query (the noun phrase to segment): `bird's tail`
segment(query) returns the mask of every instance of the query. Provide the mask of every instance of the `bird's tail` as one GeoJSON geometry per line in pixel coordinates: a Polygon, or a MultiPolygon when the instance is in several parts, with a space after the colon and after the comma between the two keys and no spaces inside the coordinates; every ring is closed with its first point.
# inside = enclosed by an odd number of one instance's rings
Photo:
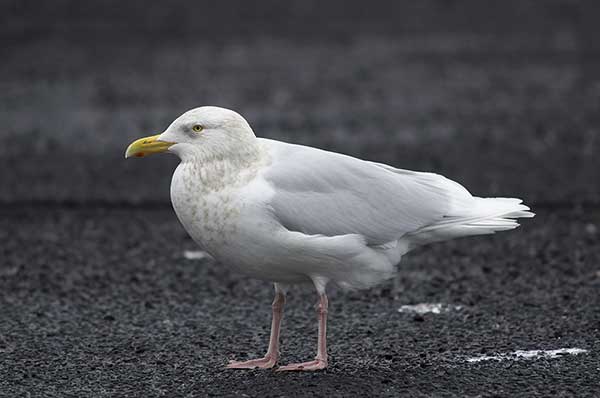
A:
{"type": "Polygon", "coordinates": [[[434,242],[474,235],[492,234],[498,231],[510,230],[519,226],[517,218],[529,218],[535,215],[526,205],[522,204],[522,200],[514,198],[489,198],[471,197],[469,201],[460,201],[459,207],[454,210],[451,215],[436,223],[429,225],[407,235],[403,239],[407,244],[409,250],[415,247],[434,242]]]}

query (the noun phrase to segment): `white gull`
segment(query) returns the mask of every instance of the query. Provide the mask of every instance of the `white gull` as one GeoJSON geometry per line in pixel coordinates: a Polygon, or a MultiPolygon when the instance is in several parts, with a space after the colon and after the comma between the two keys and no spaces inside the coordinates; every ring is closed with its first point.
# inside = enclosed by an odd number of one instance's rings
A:
{"type": "Polygon", "coordinates": [[[279,333],[287,285],[308,282],[314,285],[319,296],[318,311],[319,324],[316,360],[284,366],[278,370],[317,370],[327,367],[326,326],[328,303],[326,287],[330,281],[346,288],[367,288],[393,276],[402,257],[413,248],[433,242],[473,235],[487,234],[517,228],[516,218],[534,216],[518,198],[475,198],[461,185],[437,174],[404,170],[319,149],[256,137],[246,120],[235,111],[207,106],[190,110],[178,118],[161,134],[136,140],[127,148],[126,157],[138,157],[168,151],[182,159],[171,180],[171,198],[176,214],[186,230],[202,249],[223,264],[252,277],[274,282],[275,296],[270,341],[265,358],[229,363],[230,368],[272,368],[279,360],[279,333]]]}

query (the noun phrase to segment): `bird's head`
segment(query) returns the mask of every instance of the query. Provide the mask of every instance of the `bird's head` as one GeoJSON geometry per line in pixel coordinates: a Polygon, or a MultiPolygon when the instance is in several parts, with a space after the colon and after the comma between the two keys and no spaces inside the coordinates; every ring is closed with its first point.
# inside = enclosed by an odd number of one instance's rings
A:
{"type": "Polygon", "coordinates": [[[231,110],[223,108],[210,106],[205,106],[190,110],[179,117],[162,133],[157,135],[141,138],[131,143],[125,153],[125,157],[143,157],[149,155],[168,151],[177,155],[183,159],[187,157],[221,157],[236,153],[242,153],[247,148],[255,145],[255,135],[246,120],[239,114],[231,110]]]}

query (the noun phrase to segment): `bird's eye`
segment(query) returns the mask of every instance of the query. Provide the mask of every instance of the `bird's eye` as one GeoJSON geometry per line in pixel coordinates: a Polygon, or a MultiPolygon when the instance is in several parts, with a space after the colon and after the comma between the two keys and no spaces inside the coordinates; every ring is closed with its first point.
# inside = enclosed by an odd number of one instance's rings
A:
{"type": "Polygon", "coordinates": [[[201,132],[203,129],[204,128],[200,125],[194,125],[192,128],[193,131],[197,132],[201,132]]]}

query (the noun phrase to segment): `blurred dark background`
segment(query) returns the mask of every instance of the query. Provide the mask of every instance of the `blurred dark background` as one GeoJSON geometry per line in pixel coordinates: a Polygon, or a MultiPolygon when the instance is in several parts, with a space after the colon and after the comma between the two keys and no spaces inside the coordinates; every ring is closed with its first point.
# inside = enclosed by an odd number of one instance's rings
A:
{"type": "Polygon", "coordinates": [[[398,167],[439,172],[464,184],[475,194],[519,196],[534,204],[598,203],[600,199],[600,165],[596,157],[600,149],[600,28],[597,2],[556,0],[487,2],[475,1],[366,2],[362,1],[226,1],[212,2],[80,1],[63,0],[51,1],[0,1],[0,122],[0,199],[4,202],[168,202],[169,178],[178,160],[168,156],[125,161],[123,151],[133,138],[161,132],[176,116],[193,107],[210,104],[236,109],[247,118],[257,135],[311,145],[391,164],[398,167]]]}

